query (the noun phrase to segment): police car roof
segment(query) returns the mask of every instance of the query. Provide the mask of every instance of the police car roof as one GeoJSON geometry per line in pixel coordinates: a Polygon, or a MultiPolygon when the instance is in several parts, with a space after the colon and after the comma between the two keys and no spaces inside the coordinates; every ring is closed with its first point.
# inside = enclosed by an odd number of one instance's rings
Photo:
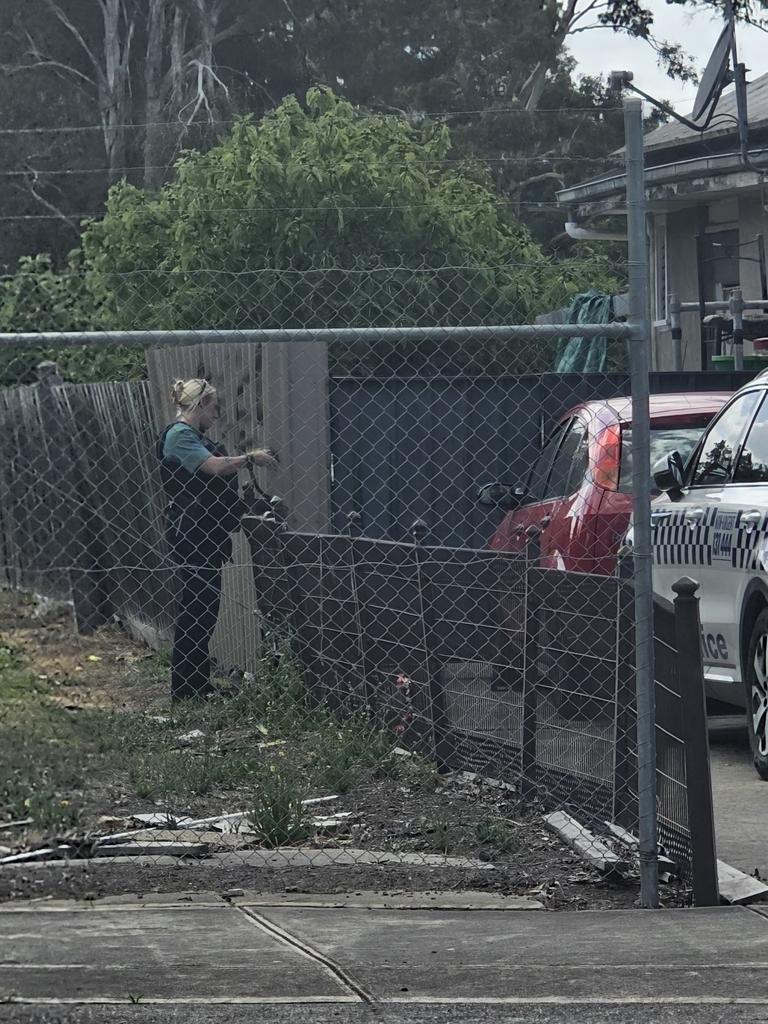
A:
{"type": "MultiPolygon", "coordinates": [[[[649,400],[650,420],[682,418],[692,415],[712,416],[721,409],[728,399],[732,397],[733,392],[689,392],[672,394],[651,394],[649,400]]],[[[623,424],[631,422],[632,410],[632,401],[630,397],[620,397],[609,399],[592,401],[577,407],[572,412],[583,410],[598,417],[600,412],[607,413],[623,424]]]]}

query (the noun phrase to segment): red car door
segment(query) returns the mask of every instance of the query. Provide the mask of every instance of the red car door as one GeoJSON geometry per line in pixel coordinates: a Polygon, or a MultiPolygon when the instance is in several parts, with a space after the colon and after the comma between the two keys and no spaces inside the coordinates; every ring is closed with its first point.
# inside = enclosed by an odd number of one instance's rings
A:
{"type": "Polygon", "coordinates": [[[525,496],[521,506],[507,513],[491,539],[490,546],[494,550],[519,551],[525,545],[527,529],[532,526],[540,527],[542,520],[551,515],[554,508],[554,502],[545,498],[549,477],[555,457],[565,436],[571,421],[559,425],[550,437],[531,470],[525,488],[525,496]]]}
{"type": "Polygon", "coordinates": [[[550,438],[531,472],[523,505],[507,515],[491,540],[491,547],[497,550],[519,550],[525,545],[527,528],[534,526],[540,530],[541,562],[543,566],[588,571],[592,539],[585,493],[588,464],[588,434],[586,422],[579,416],[561,424],[550,438]]]}

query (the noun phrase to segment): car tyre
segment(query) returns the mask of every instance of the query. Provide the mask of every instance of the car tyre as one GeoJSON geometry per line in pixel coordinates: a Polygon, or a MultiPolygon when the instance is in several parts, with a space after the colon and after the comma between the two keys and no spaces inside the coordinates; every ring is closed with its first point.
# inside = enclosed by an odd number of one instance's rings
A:
{"type": "Polygon", "coordinates": [[[768,609],[764,609],[757,618],[750,638],[745,676],[748,730],[754,766],[759,776],[768,782],[768,609]]]}

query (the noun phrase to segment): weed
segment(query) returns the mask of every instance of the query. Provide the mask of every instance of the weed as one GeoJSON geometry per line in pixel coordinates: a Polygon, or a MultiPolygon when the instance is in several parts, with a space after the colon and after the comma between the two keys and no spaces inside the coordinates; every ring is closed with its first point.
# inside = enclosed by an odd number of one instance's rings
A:
{"type": "Polygon", "coordinates": [[[489,818],[478,823],[476,827],[476,838],[481,845],[489,846],[501,853],[515,853],[521,848],[521,840],[517,830],[504,818],[489,818]]]}
{"type": "Polygon", "coordinates": [[[386,732],[373,724],[362,714],[357,714],[342,722],[337,722],[329,716],[320,719],[320,727],[316,735],[315,763],[319,772],[321,784],[326,788],[341,793],[347,792],[357,784],[363,770],[370,770],[375,777],[388,777],[396,775],[399,770],[392,737],[386,732]]]}
{"type": "Polygon", "coordinates": [[[139,673],[143,680],[149,683],[165,683],[169,674],[171,666],[171,652],[168,650],[160,650],[148,655],[140,660],[138,664],[139,673]]]}
{"type": "Polygon", "coordinates": [[[312,719],[311,708],[306,688],[302,679],[300,669],[287,643],[282,643],[274,658],[267,662],[262,662],[261,684],[264,724],[274,733],[286,737],[295,736],[306,730],[310,725],[312,719]]]}
{"type": "Polygon", "coordinates": [[[19,652],[12,647],[7,645],[0,645],[0,673],[20,668],[23,664],[23,660],[19,652]]]}
{"type": "Polygon", "coordinates": [[[298,777],[288,767],[271,765],[259,771],[253,794],[248,819],[254,831],[264,846],[271,848],[294,844],[306,839],[309,834],[302,802],[303,794],[298,777]]]}
{"type": "Polygon", "coordinates": [[[434,850],[446,856],[449,854],[452,848],[452,842],[450,832],[450,825],[445,822],[437,822],[433,830],[430,835],[430,844],[434,850]]]}
{"type": "Polygon", "coordinates": [[[202,795],[214,788],[231,789],[248,780],[256,771],[256,764],[251,758],[228,756],[211,751],[206,751],[200,754],[189,751],[166,749],[158,751],[144,751],[137,753],[129,770],[129,776],[138,797],[146,799],[160,799],[177,794],[202,795]]]}

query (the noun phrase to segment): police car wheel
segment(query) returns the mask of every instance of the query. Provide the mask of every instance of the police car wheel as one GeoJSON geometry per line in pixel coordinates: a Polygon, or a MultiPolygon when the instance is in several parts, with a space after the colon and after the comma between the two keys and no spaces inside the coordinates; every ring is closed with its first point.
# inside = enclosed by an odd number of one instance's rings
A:
{"type": "Polygon", "coordinates": [[[755,769],[762,779],[768,781],[768,608],[759,615],[752,632],[749,648],[746,677],[747,720],[751,747],[755,769]]]}

